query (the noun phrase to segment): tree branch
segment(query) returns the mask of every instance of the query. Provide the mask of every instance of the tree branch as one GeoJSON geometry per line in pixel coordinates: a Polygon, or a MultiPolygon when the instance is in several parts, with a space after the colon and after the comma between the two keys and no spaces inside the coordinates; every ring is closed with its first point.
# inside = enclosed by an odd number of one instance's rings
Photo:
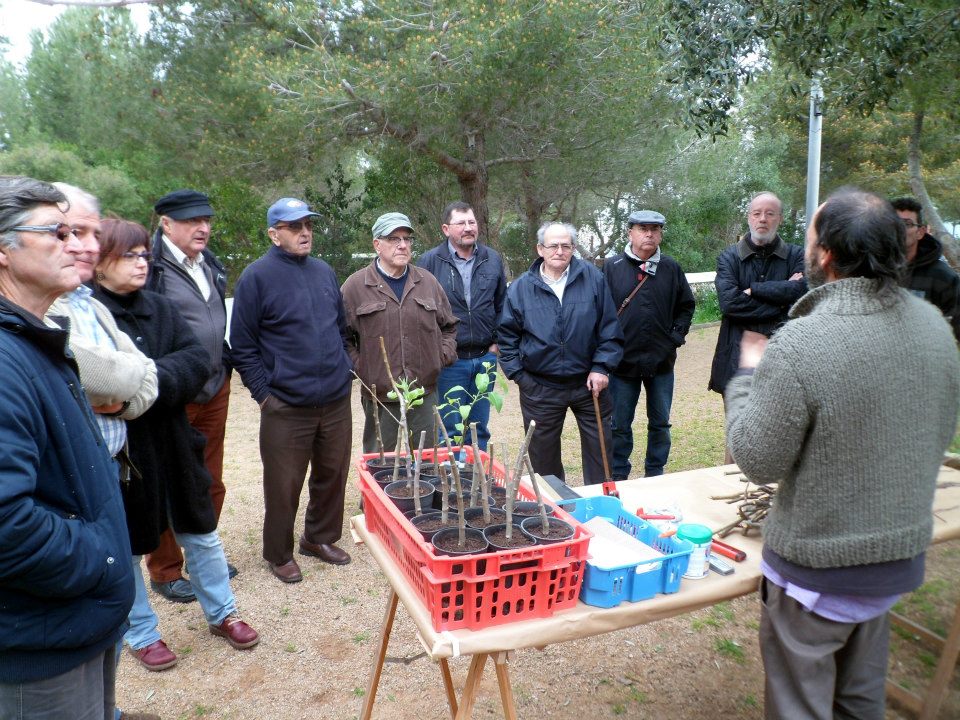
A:
{"type": "Polygon", "coordinates": [[[160,4],[165,0],[27,0],[29,2],[46,6],[54,6],[97,7],[109,8],[139,5],[160,4]]]}

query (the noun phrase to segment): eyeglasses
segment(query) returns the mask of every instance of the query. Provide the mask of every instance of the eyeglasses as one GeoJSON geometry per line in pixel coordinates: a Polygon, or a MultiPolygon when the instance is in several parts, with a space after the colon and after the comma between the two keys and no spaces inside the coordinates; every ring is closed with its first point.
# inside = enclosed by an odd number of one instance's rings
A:
{"type": "Polygon", "coordinates": [[[279,230],[282,229],[288,229],[295,233],[299,233],[305,228],[312,233],[313,227],[313,220],[305,220],[303,221],[296,221],[288,223],[285,225],[275,225],[274,227],[279,230]]]}
{"type": "Polygon", "coordinates": [[[572,252],[573,248],[573,244],[561,243],[541,244],[541,246],[547,251],[554,254],[561,252],[565,253],[568,252],[572,252]]]}
{"type": "Polygon", "coordinates": [[[913,229],[917,228],[922,227],[922,224],[904,220],[903,223],[907,229],[913,229]]]}
{"type": "Polygon", "coordinates": [[[394,246],[398,246],[402,243],[406,242],[407,244],[412,246],[414,243],[414,238],[412,235],[407,237],[395,236],[389,236],[377,238],[380,240],[388,243],[394,246]]]}
{"type": "Polygon", "coordinates": [[[125,261],[135,263],[139,260],[143,260],[149,264],[152,260],[152,256],[149,251],[145,251],[138,253],[130,251],[121,254],[120,257],[125,261]]]}
{"type": "Polygon", "coordinates": [[[781,213],[774,211],[751,211],[749,215],[752,218],[757,219],[762,217],[769,218],[778,217],[781,213]]]}
{"type": "Polygon", "coordinates": [[[53,234],[62,242],[67,241],[71,235],[75,235],[73,229],[68,225],[64,223],[56,223],[48,225],[23,225],[10,228],[11,231],[35,232],[53,234]]]}
{"type": "Polygon", "coordinates": [[[466,227],[474,227],[478,226],[478,222],[475,220],[461,220],[461,221],[446,223],[451,226],[466,227]]]}

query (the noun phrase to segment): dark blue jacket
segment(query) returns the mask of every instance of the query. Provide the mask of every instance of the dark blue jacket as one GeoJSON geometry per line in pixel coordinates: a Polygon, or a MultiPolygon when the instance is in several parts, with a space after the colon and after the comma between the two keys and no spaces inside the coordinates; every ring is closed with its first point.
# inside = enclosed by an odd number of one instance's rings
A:
{"type": "Polygon", "coordinates": [[[758,249],[749,242],[749,231],[737,244],[728,247],[718,256],[715,283],[722,320],[712,365],[708,388],[722,394],[739,366],[740,342],[745,329],[770,336],[787,321],[789,308],[808,290],[805,279],[790,282],[789,277],[804,270],[804,248],[786,243],[777,235],[774,244],[758,249]],[[743,293],[748,287],[751,291],[750,295],[743,293]]]}
{"type": "Polygon", "coordinates": [[[119,487],[118,472],[97,429],[68,348],[66,331],[48,328],[19,307],[0,298],[0,542],[0,683],[28,682],[57,676],[86,662],[118,641],[134,597],[131,552],[119,487]]]}
{"type": "Polygon", "coordinates": [[[317,407],[342,398],[351,391],[352,365],[346,350],[345,312],[336,276],[328,264],[314,257],[297,257],[272,245],[266,254],[245,269],[235,287],[230,337],[233,364],[258,404],[271,395],[288,404],[301,407],[317,407]]]}
{"type": "Polygon", "coordinates": [[[623,355],[623,335],[609,289],[599,269],[577,258],[572,258],[562,304],[540,276],[541,259],[536,260],[529,270],[514,281],[508,290],[499,326],[500,363],[507,377],[515,380],[520,372],[530,373],[546,384],[558,385],[580,383],[593,371],[608,375],[616,368],[623,355]]]}
{"type": "Polygon", "coordinates": [[[476,256],[472,264],[471,285],[471,305],[467,307],[462,278],[451,257],[448,240],[424,253],[417,264],[435,276],[446,294],[454,314],[460,321],[457,330],[457,349],[462,352],[478,352],[497,342],[497,328],[506,293],[506,279],[504,265],[499,253],[486,245],[476,244],[474,252],[476,256]]]}

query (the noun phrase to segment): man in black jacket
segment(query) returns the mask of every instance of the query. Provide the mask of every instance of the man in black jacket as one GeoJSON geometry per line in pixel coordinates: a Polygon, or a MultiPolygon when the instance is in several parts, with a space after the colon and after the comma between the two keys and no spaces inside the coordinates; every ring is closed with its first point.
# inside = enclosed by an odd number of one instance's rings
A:
{"type": "Polygon", "coordinates": [[[642,210],[631,213],[628,218],[628,242],[622,254],[610,259],[604,264],[603,273],[611,291],[625,339],[623,359],[609,378],[613,405],[613,479],[627,479],[631,470],[630,459],[634,444],[632,428],[635,410],[642,389],[646,390],[647,435],[645,477],[663,474],[671,446],[670,417],[674,384],[674,367],[678,347],[684,344],[695,309],[695,299],[680,265],[671,257],[660,252],[665,217],[658,212],[642,210]]]}
{"type": "MultiPolygon", "coordinates": [[[[223,481],[223,449],[230,391],[229,370],[225,341],[226,319],[225,293],[226,275],[222,264],[208,248],[213,212],[208,195],[189,189],[180,189],[161,197],[155,204],[155,211],[160,218],[153,242],[153,258],[146,289],[165,295],[175,304],[208,353],[210,360],[210,376],[200,393],[187,407],[188,420],[206,439],[205,464],[212,479],[210,493],[218,520],[221,512],[226,491],[223,481]]],[[[171,532],[162,535],[159,548],[146,558],[153,590],[174,602],[189,602],[196,599],[190,583],[182,577],[183,556],[171,532]]],[[[230,577],[236,575],[236,568],[229,565],[230,577]]]]}
{"type": "Polygon", "coordinates": [[[943,260],[941,243],[928,232],[928,228],[922,218],[922,205],[912,197],[892,199],[891,203],[906,227],[906,256],[908,264],[903,286],[938,307],[951,326],[955,337],[960,341],[960,276],[943,260]]]}
{"type": "Polygon", "coordinates": [[[449,204],[443,211],[441,228],[446,240],[423,255],[417,264],[435,276],[448,298],[454,315],[460,320],[457,330],[457,361],[443,369],[439,376],[437,390],[440,403],[448,406],[441,411],[447,433],[451,436],[460,434],[454,425],[461,422],[465,428],[476,421],[479,447],[485,451],[490,435],[488,425],[490,409],[489,401],[485,399],[472,403],[469,415],[465,420],[458,411],[459,406],[468,404],[480,394],[476,380],[478,375],[485,374],[493,381],[491,373],[495,371],[498,351],[496,329],[506,293],[506,278],[502,259],[497,251],[479,242],[479,229],[472,207],[465,202],[458,201],[449,204]],[[463,389],[451,392],[456,386],[463,389]]]}
{"type": "MultiPolygon", "coordinates": [[[[788,309],[808,290],[804,276],[804,259],[802,247],[784,242],[777,233],[782,217],[782,202],[772,192],[764,192],[755,196],[749,204],[747,218],[750,230],[736,244],[726,248],[718,257],[715,282],[722,319],[708,386],[710,390],[723,394],[727,384],[738,368],[741,339],[745,330],[757,332],[769,338],[787,319],[788,309]]],[[[725,462],[733,462],[728,449],[725,462]]]]}
{"type": "Polygon", "coordinates": [[[601,272],[595,266],[573,256],[577,231],[572,225],[547,221],[537,232],[539,257],[527,272],[516,279],[508,290],[498,332],[501,365],[506,376],[518,383],[524,427],[534,420],[538,423],[529,448],[534,471],[542,475],[552,474],[565,479],[560,439],[567,410],[573,410],[580,432],[584,484],[593,484],[605,481],[599,433],[603,432],[609,447],[612,407],[607,389],[609,375],[622,359],[623,337],[610,292],[601,272]],[[598,424],[593,401],[595,396],[598,400],[602,419],[602,429],[598,424]]]}

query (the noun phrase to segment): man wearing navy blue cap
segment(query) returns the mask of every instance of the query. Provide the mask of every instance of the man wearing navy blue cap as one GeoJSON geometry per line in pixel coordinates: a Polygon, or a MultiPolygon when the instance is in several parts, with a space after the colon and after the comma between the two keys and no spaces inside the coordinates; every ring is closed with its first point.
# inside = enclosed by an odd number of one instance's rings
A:
{"type": "MultiPolygon", "coordinates": [[[[216,515],[219,520],[226,492],[223,482],[223,450],[230,389],[228,358],[225,339],[227,318],[225,299],[227,279],[223,265],[208,248],[214,212],[208,196],[193,189],[179,189],[161,197],[153,207],[160,219],[151,245],[153,256],[146,289],[163,294],[174,303],[207,351],[210,358],[210,375],[199,395],[186,407],[189,423],[207,439],[204,454],[205,465],[212,478],[210,493],[216,515]]],[[[189,602],[195,599],[192,587],[182,576],[183,556],[169,529],[161,537],[161,545],[146,558],[152,588],[167,599],[176,602],[189,602]]],[[[236,574],[236,568],[229,564],[230,578],[236,574]]]]}
{"type": "Polygon", "coordinates": [[[655,210],[633,211],[628,218],[628,241],[623,253],[606,261],[603,272],[611,291],[625,339],[623,358],[610,377],[610,387],[613,403],[613,479],[626,479],[632,470],[630,460],[634,445],[632,423],[641,391],[646,390],[647,440],[644,464],[646,477],[663,474],[671,447],[670,422],[677,348],[684,344],[695,309],[695,300],[680,264],[660,250],[666,217],[655,210]]]}
{"type": "Polygon", "coordinates": [[[261,409],[260,448],[263,470],[265,513],[263,531],[263,556],[273,574],[284,583],[298,583],[303,577],[293,554],[294,524],[308,464],[310,469],[304,532],[299,541],[299,553],[339,566],[350,562],[350,555],[333,544],[341,537],[346,479],[349,469],[352,433],[351,390],[351,364],[346,347],[345,313],[336,277],[329,264],[310,255],[313,245],[313,218],[319,216],[304,202],[294,198],[281,198],[267,210],[268,236],[273,244],[266,254],[245,269],[235,287],[230,339],[232,363],[261,409]]]}

